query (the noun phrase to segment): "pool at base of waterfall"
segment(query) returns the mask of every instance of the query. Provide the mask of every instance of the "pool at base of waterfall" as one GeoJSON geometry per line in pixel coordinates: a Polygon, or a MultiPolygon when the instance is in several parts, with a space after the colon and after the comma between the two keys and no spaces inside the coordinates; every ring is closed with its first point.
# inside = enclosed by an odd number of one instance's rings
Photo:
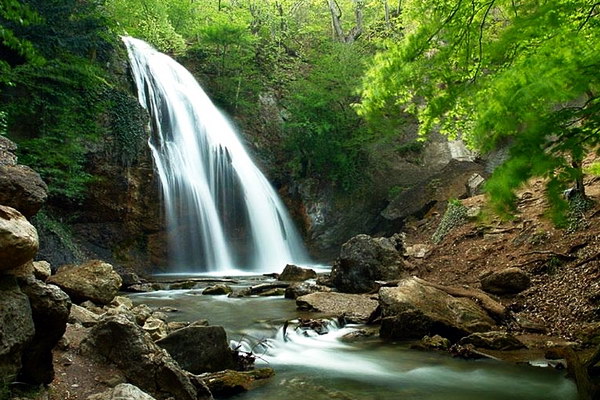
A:
{"type": "MultiPolygon", "coordinates": [[[[488,360],[465,360],[454,358],[447,353],[410,350],[407,344],[395,344],[383,342],[375,335],[352,341],[342,339],[362,327],[355,325],[341,326],[334,320],[317,329],[307,328],[293,322],[296,318],[319,318],[318,314],[297,311],[295,301],[277,297],[254,297],[236,298],[202,295],[203,288],[190,290],[168,290],[130,295],[134,303],[145,303],[152,307],[170,307],[178,310],[169,315],[172,321],[192,321],[206,318],[211,324],[225,327],[232,345],[253,352],[257,358],[257,366],[271,366],[277,374],[267,383],[251,391],[233,397],[245,400],[294,399],[403,400],[425,399],[430,400],[573,400],[577,398],[576,386],[563,372],[552,369],[488,360]]],[[[266,281],[264,277],[246,277],[235,278],[234,288],[242,288],[266,281]]]]}

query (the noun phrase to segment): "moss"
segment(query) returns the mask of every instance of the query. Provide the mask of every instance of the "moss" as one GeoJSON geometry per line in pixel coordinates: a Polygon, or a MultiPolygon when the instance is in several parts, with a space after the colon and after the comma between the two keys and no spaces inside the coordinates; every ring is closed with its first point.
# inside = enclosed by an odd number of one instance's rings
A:
{"type": "Polygon", "coordinates": [[[445,213],[436,230],[432,237],[432,241],[437,244],[440,243],[451,230],[467,222],[468,218],[467,213],[468,209],[458,200],[450,200],[445,213]]]}
{"type": "Polygon", "coordinates": [[[43,211],[41,211],[33,217],[32,221],[37,228],[55,235],[60,241],[61,245],[65,248],[74,256],[76,260],[81,261],[85,260],[85,255],[79,246],[74,241],[72,232],[68,225],[49,216],[43,211]]]}

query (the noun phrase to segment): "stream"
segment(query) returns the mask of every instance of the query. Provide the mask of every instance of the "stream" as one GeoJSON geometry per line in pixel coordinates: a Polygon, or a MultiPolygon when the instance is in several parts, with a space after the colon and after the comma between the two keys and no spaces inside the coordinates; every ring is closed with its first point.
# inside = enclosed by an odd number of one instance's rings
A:
{"type": "MultiPolygon", "coordinates": [[[[339,341],[342,336],[361,327],[354,325],[338,326],[332,321],[326,334],[319,335],[312,331],[293,330],[292,325],[286,330],[285,341],[282,327],[286,320],[298,318],[318,318],[319,314],[296,311],[295,301],[278,297],[229,298],[225,296],[203,296],[204,287],[190,290],[167,290],[129,295],[135,303],[145,303],[152,307],[172,307],[178,310],[170,314],[171,321],[193,321],[207,318],[211,325],[221,325],[226,329],[232,345],[253,351],[257,356],[257,366],[271,366],[277,374],[266,384],[252,391],[233,397],[240,400],[301,399],[390,400],[394,399],[411,400],[423,399],[432,400],[573,400],[577,398],[576,386],[564,373],[552,369],[487,360],[460,360],[443,353],[417,351],[409,349],[407,344],[391,344],[380,341],[377,336],[350,343],[339,341]]],[[[268,281],[264,277],[246,277],[235,278],[234,288],[241,288],[268,281]]]]}

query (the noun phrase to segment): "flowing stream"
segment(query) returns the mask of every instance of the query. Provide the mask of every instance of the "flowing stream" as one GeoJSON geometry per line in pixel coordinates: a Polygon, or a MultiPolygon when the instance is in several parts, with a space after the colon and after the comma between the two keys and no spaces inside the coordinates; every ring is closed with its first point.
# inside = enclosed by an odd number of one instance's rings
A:
{"type": "MultiPolygon", "coordinates": [[[[331,322],[327,333],[320,335],[310,330],[287,328],[285,338],[282,327],[285,321],[296,318],[318,318],[316,314],[297,311],[294,301],[278,297],[229,298],[225,296],[204,296],[200,288],[195,290],[163,291],[132,295],[134,302],[142,302],[155,307],[167,306],[179,309],[172,316],[173,320],[190,321],[207,318],[211,324],[224,326],[234,347],[241,343],[243,348],[252,349],[258,356],[257,366],[270,366],[276,370],[276,375],[267,384],[247,393],[234,397],[241,400],[304,400],[308,398],[316,400],[336,399],[353,400],[573,400],[577,398],[576,386],[560,372],[550,368],[544,368],[487,360],[464,360],[452,358],[448,354],[410,350],[407,345],[383,343],[377,336],[354,342],[340,340],[344,335],[361,327],[357,326],[340,327],[331,322]]],[[[238,287],[254,285],[258,282],[250,277],[240,278],[238,287]]]]}
{"type": "Polygon", "coordinates": [[[140,104],[149,111],[152,119],[152,135],[149,142],[162,187],[170,242],[171,272],[225,271],[238,269],[257,271],[279,271],[288,263],[302,264],[308,261],[302,242],[283,204],[270,184],[253,162],[241,142],[231,122],[214,105],[192,75],[185,68],[168,56],[159,52],[143,41],[129,37],[124,37],[137,87],[140,104]]]}

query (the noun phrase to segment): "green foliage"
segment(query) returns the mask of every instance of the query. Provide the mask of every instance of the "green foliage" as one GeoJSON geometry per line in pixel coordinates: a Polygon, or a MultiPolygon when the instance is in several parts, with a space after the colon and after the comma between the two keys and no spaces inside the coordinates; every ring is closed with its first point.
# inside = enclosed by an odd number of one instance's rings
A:
{"type": "Polygon", "coordinates": [[[432,242],[436,244],[441,242],[453,229],[468,222],[467,209],[459,200],[454,199],[449,201],[445,213],[432,237],[432,242]]]}
{"type": "Polygon", "coordinates": [[[552,2],[501,0],[476,0],[471,2],[447,0],[430,4],[415,0],[403,2],[402,24],[406,35],[400,42],[387,44],[387,49],[375,57],[373,66],[365,76],[359,113],[376,123],[405,109],[418,117],[422,135],[438,130],[452,137],[461,136],[474,148],[485,151],[508,145],[510,149],[510,159],[493,175],[486,188],[492,199],[492,204],[499,213],[506,215],[514,211],[514,191],[526,180],[534,176],[548,177],[547,191],[554,207],[553,216],[558,219],[566,209],[559,195],[565,187],[582,176],[579,165],[585,154],[600,144],[600,126],[598,89],[600,82],[600,27],[595,16],[597,3],[581,0],[563,0],[552,2]]]}
{"type": "Polygon", "coordinates": [[[146,115],[136,99],[132,95],[116,90],[109,90],[107,94],[110,123],[110,127],[109,132],[112,137],[112,146],[111,153],[125,166],[130,166],[136,162],[143,149],[147,146],[147,134],[144,128],[146,125],[146,115]]]}
{"type": "MultiPolygon", "coordinates": [[[[49,185],[49,192],[52,197],[77,202],[83,200],[87,183],[93,179],[85,170],[87,148],[101,136],[100,115],[104,112],[106,105],[101,95],[107,85],[102,63],[107,61],[113,44],[109,39],[109,31],[98,2],[71,0],[24,0],[28,10],[36,15],[33,23],[24,24],[17,20],[6,20],[4,26],[12,32],[17,39],[29,42],[36,53],[44,56],[44,63],[23,59],[12,65],[3,90],[0,107],[6,114],[7,132],[19,145],[20,162],[31,166],[39,172],[49,185]]],[[[7,63],[12,60],[9,53],[0,57],[7,63]]]]}

